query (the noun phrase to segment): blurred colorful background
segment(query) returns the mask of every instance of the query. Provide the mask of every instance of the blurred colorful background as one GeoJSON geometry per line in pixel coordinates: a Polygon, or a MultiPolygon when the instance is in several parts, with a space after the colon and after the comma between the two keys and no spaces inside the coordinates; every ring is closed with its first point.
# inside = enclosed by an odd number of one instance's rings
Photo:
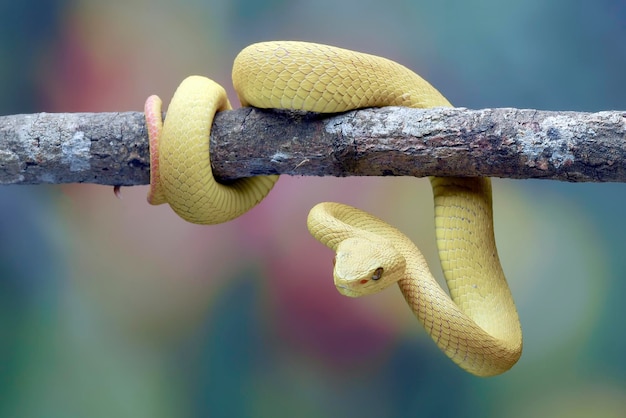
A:
{"type": "MultiPolygon", "coordinates": [[[[569,184],[546,181],[494,180],[495,227],[502,261],[520,313],[525,338],[523,358],[509,373],[490,379],[473,378],[452,364],[436,347],[412,315],[396,287],[363,299],[341,297],[332,284],[332,253],[309,236],[304,223],[309,209],[318,201],[340,201],[366,209],[398,226],[417,242],[437,275],[441,277],[435,246],[431,190],[427,180],[407,178],[282,178],[267,200],[246,216],[225,225],[205,227],[184,223],[167,206],[151,207],[145,202],[146,187],[124,188],[122,201],[115,198],[111,187],[88,185],[0,186],[0,417],[310,417],[331,416],[360,417],[439,416],[472,417],[622,417],[626,415],[626,329],[624,325],[626,285],[625,184],[569,184]]],[[[181,80],[189,74],[208,75],[228,88],[233,103],[237,103],[229,77],[233,57],[247,44],[261,40],[296,39],[327,43],[390,57],[418,71],[455,104],[469,108],[506,107],[590,111],[626,109],[626,3],[620,0],[576,1],[332,1],[238,0],[0,1],[0,113],[140,111],[147,96],[156,93],[167,99],[181,80]]]]}

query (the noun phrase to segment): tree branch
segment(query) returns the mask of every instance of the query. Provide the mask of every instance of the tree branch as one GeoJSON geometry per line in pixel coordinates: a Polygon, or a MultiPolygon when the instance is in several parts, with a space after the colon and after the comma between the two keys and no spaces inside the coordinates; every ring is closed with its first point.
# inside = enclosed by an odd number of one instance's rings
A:
{"type": "MultiPolygon", "coordinates": [[[[578,112],[557,112],[503,108],[499,109],[469,110],[462,108],[417,109],[389,107],[377,109],[364,109],[338,114],[326,115],[246,108],[218,113],[215,119],[211,137],[211,152],[214,175],[223,180],[267,174],[326,176],[478,176],[516,178],[539,178],[579,182],[626,182],[626,111],[590,113],[578,112]]],[[[111,185],[136,185],[149,183],[149,152],[143,114],[138,112],[119,113],[33,114],[0,117],[0,184],[23,184],[84,182],[111,185]]]]}

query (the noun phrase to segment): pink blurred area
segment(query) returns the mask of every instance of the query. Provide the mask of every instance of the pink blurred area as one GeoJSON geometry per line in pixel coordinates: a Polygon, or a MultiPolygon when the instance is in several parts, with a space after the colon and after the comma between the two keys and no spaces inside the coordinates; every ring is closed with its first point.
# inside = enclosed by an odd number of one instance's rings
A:
{"type": "Polygon", "coordinates": [[[252,211],[241,218],[222,225],[208,226],[192,225],[178,218],[168,206],[150,207],[145,200],[146,187],[122,188],[122,200],[116,199],[111,188],[94,186],[64,186],[60,205],[75,243],[72,254],[76,285],[88,290],[88,295],[124,327],[155,329],[162,333],[167,322],[175,329],[189,329],[189,324],[200,324],[204,319],[212,300],[232,284],[233,277],[251,268],[267,299],[262,313],[282,339],[314,356],[321,356],[331,363],[340,360],[350,362],[376,355],[393,341],[401,326],[419,327],[397,289],[367,298],[354,300],[341,296],[334,287],[332,276],[333,253],[310,236],[306,228],[306,217],[310,208],[323,199],[358,204],[371,199],[359,196],[377,195],[395,204],[402,204],[384,181],[286,178],[280,179],[268,198],[252,211]]]}

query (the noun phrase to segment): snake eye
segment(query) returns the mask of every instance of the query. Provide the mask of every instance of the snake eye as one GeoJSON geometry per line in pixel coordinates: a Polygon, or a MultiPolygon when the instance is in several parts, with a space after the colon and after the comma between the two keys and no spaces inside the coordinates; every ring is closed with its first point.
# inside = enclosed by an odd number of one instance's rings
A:
{"type": "Polygon", "coordinates": [[[382,267],[378,267],[380,268],[377,268],[371,278],[371,279],[375,281],[380,279],[382,276],[383,272],[383,268],[382,267]]]}

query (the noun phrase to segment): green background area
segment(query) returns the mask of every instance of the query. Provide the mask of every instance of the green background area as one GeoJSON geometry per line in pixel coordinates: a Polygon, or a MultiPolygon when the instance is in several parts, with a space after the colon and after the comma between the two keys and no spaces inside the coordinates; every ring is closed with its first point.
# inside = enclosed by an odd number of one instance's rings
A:
{"type": "MultiPolygon", "coordinates": [[[[624,254],[626,187],[620,184],[570,184],[546,181],[494,180],[495,229],[502,262],[517,303],[525,336],[523,358],[510,372],[486,380],[467,375],[441,354],[410,312],[397,288],[363,299],[342,298],[332,284],[332,253],[310,237],[304,224],[309,209],[319,201],[340,201],[369,210],[405,231],[424,252],[437,277],[441,277],[436,253],[430,185],[424,180],[405,178],[283,178],[265,202],[243,218],[224,225],[201,227],[182,222],[167,206],[151,207],[145,201],[146,187],[124,188],[122,201],[115,198],[111,188],[91,185],[0,186],[0,417],[283,417],[355,416],[362,417],[438,416],[478,417],[623,416],[626,409],[626,328],[623,324],[626,266],[624,254]]],[[[433,84],[456,105],[470,108],[503,107],[590,111],[624,109],[626,56],[626,4],[621,0],[580,1],[266,1],[94,1],[4,2],[0,7],[0,114],[141,110],[146,96],[157,93],[167,102],[178,83],[189,74],[207,75],[225,86],[236,105],[229,75],[233,58],[247,44],[261,40],[294,39],[322,42],[384,56],[409,66],[433,84]]]]}

